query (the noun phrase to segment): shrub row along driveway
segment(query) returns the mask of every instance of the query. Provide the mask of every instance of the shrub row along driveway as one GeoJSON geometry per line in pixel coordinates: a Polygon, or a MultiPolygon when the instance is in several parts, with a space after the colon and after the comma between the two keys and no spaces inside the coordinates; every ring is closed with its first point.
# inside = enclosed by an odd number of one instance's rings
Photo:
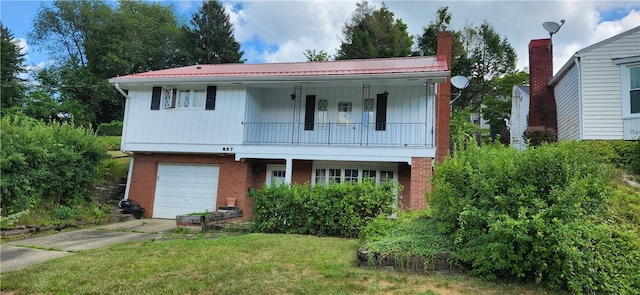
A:
{"type": "Polygon", "coordinates": [[[80,251],[97,248],[118,243],[162,238],[164,234],[170,232],[176,227],[175,220],[145,219],[143,220],[134,220],[102,226],[91,229],[82,229],[68,232],[4,243],[0,247],[0,272],[6,272],[15,270],[51,259],[68,255],[80,251]]]}

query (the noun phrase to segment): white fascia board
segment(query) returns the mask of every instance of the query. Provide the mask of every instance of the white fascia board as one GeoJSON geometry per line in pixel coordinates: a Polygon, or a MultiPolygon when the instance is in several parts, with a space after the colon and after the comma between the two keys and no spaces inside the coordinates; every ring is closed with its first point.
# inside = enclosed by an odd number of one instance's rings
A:
{"type": "Polygon", "coordinates": [[[294,146],[284,145],[280,146],[274,145],[221,145],[199,144],[172,144],[150,143],[126,143],[122,146],[126,152],[140,153],[164,153],[228,155],[235,154],[235,160],[255,158],[256,159],[285,159],[308,160],[353,161],[390,162],[405,162],[410,164],[413,157],[435,158],[436,147],[373,147],[351,146],[294,146]]]}
{"type": "Polygon", "coordinates": [[[443,71],[439,72],[403,73],[379,74],[340,75],[334,75],[292,76],[252,76],[216,77],[206,76],[184,77],[162,77],[134,78],[123,78],[117,77],[109,79],[109,83],[113,84],[118,83],[124,85],[151,84],[176,83],[204,83],[239,84],[288,83],[321,82],[344,81],[354,81],[361,80],[365,81],[383,79],[424,79],[429,80],[433,83],[442,83],[446,82],[446,78],[450,75],[450,71],[443,71]]]}

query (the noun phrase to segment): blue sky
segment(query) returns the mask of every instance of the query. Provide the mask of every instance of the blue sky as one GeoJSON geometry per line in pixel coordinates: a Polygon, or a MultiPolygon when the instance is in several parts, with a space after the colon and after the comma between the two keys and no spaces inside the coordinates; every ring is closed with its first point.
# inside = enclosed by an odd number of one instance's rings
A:
{"type": "MultiPolygon", "coordinates": [[[[521,69],[527,66],[527,47],[530,40],[549,37],[540,24],[546,21],[566,20],[565,25],[554,37],[554,67],[557,71],[576,51],[617,34],[640,25],[640,2],[636,1],[436,1],[403,1],[392,0],[384,2],[395,15],[407,24],[411,35],[416,35],[434,18],[436,10],[442,5],[448,5],[453,16],[452,27],[460,29],[467,23],[477,26],[485,19],[494,25],[495,30],[508,39],[518,54],[519,60],[517,66],[521,69]]],[[[333,55],[340,44],[342,26],[350,17],[358,1],[352,0],[326,1],[322,0],[276,1],[255,0],[251,1],[222,1],[234,25],[235,35],[245,53],[244,57],[249,63],[305,61],[303,53],[305,49],[324,50],[333,55]]],[[[41,2],[31,1],[1,0],[0,5],[0,20],[27,49],[27,65],[42,65],[49,61],[48,53],[29,43],[27,35],[31,30],[31,24],[41,2]]],[[[161,1],[165,4],[172,5],[178,14],[187,20],[199,7],[202,1],[161,1]]],[[[376,6],[381,7],[382,1],[370,1],[376,6]]],[[[52,3],[45,1],[48,6],[52,3]]]]}

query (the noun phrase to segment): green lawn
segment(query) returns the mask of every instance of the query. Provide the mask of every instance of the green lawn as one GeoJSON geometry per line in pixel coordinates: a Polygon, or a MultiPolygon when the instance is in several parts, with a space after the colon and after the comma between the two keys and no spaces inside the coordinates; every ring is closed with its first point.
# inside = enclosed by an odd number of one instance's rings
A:
{"type": "Polygon", "coordinates": [[[502,284],[489,283],[465,276],[427,275],[418,275],[356,266],[356,251],[359,244],[358,240],[291,235],[248,234],[234,237],[223,237],[215,239],[181,239],[128,243],[79,253],[50,261],[21,270],[2,274],[0,282],[0,291],[12,294],[174,294],[396,294],[549,294],[542,289],[502,284]]]}

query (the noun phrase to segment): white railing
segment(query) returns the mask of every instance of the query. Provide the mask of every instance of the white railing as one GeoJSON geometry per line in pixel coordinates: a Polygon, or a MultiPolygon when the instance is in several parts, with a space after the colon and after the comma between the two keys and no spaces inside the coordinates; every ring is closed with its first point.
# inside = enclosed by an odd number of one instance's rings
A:
{"type": "Polygon", "coordinates": [[[419,147],[432,147],[434,142],[433,130],[424,123],[388,123],[376,126],[376,124],[344,123],[296,124],[288,123],[244,123],[244,144],[279,144],[302,145],[338,145],[361,146],[396,146],[419,147]]]}

